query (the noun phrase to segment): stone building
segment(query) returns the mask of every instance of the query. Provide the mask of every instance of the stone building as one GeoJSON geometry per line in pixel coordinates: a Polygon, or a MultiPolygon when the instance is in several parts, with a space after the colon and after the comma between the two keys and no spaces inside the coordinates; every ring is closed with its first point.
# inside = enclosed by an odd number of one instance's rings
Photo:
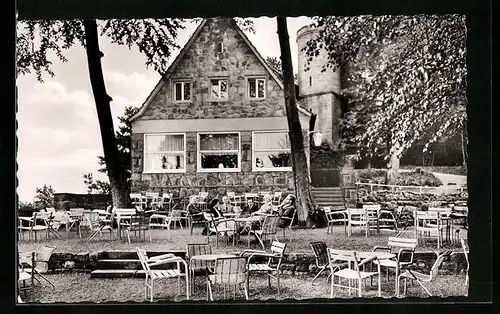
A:
{"type": "MultiPolygon", "coordinates": [[[[245,192],[264,190],[275,191],[293,191],[293,182],[290,147],[282,80],[267,64],[232,18],[213,18],[203,20],[144,103],[137,114],[132,117],[132,191],[178,192],[183,197],[203,190],[215,195],[224,194],[228,191],[245,192]]],[[[333,99],[335,90],[319,91],[315,84],[323,78],[321,74],[314,75],[309,79],[299,71],[299,83],[309,80],[309,85],[299,89],[305,106],[313,110],[327,110],[332,117],[332,109],[318,104],[317,98],[333,99]]],[[[299,105],[299,113],[305,141],[307,155],[309,151],[308,129],[311,111],[299,105]]],[[[327,131],[329,122],[320,118],[318,124],[327,141],[333,140],[332,131],[327,131]]]]}

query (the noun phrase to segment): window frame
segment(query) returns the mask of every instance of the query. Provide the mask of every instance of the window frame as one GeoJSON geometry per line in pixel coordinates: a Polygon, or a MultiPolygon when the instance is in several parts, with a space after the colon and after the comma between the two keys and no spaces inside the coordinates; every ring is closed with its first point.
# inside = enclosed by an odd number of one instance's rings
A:
{"type": "Polygon", "coordinates": [[[211,77],[213,78],[209,78],[210,97],[210,101],[213,102],[217,102],[228,101],[229,99],[229,78],[225,77],[211,77]],[[227,97],[228,98],[212,98],[212,81],[218,81],[218,86],[219,90],[218,92],[220,97],[221,93],[221,86],[220,82],[222,81],[226,81],[227,91],[226,89],[227,97]]]}
{"type": "Polygon", "coordinates": [[[186,133],[167,133],[164,132],[160,133],[145,133],[143,136],[143,173],[146,174],[172,173],[186,173],[187,163],[186,165],[187,159],[187,148],[186,146],[187,142],[186,137],[186,133]],[[145,169],[146,163],[146,156],[148,152],[146,151],[147,147],[146,142],[146,137],[149,136],[156,136],[175,135],[181,135],[183,136],[184,146],[184,151],[171,151],[174,152],[183,152],[184,165],[184,169],[165,169],[148,171],[145,169]]]}
{"type": "Polygon", "coordinates": [[[173,80],[172,84],[172,96],[173,102],[178,103],[186,103],[191,102],[192,96],[192,91],[193,85],[191,80],[185,80],[179,79],[181,80],[173,80]],[[178,84],[182,84],[181,87],[181,94],[182,98],[184,98],[184,92],[185,84],[189,84],[190,86],[190,90],[189,95],[190,99],[189,100],[181,99],[182,100],[177,100],[176,95],[176,85],[178,84]]]}
{"type": "Polygon", "coordinates": [[[247,88],[247,98],[251,100],[263,100],[267,98],[267,78],[263,76],[251,76],[246,78],[247,88]],[[258,81],[263,79],[264,83],[264,96],[262,97],[258,97],[258,81]],[[251,85],[250,80],[255,80],[256,96],[257,97],[251,97],[250,88],[251,85]]]}
{"type": "Polygon", "coordinates": [[[262,150],[256,150],[255,145],[256,141],[255,140],[255,135],[257,134],[268,133],[284,133],[288,136],[289,131],[287,130],[267,130],[265,131],[253,131],[252,134],[252,161],[251,159],[252,167],[252,172],[274,172],[279,171],[286,172],[290,172],[293,170],[292,167],[282,167],[264,168],[256,167],[256,152],[262,152],[277,151],[275,152],[287,151],[291,154],[292,154],[291,150],[291,146],[289,149],[284,149],[262,150]]]}
{"type": "MultiPolygon", "coordinates": [[[[197,135],[197,172],[205,173],[210,172],[241,172],[241,166],[242,162],[241,157],[241,132],[237,131],[220,131],[216,132],[198,132],[197,135]],[[212,168],[206,169],[202,168],[201,163],[201,157],[202,152],[200,149],[201,140],[200,142],[200,135],[209,135],[212,134],[238,134],[238,149],[237,153],[238,159],[238,168],[212,168]]],[[[207,151],[210,152],[212,151],[207,151]]],[[[225,151],[228,152],[230,151],[225,151]]]]}

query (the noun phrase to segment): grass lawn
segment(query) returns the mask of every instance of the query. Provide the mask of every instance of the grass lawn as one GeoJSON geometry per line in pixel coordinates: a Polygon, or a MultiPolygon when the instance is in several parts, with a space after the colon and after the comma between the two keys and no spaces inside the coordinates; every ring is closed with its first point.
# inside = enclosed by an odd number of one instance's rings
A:
{"type": "MultiPolygon", "coordinates": [[[[48,285],[36,288],[34,296],[34,303],[45,303],[62,302],[66,303],[83,302],[91,303],[96,302],[147,302],[144,297],[144,279],[138,278],[114,278],[110,279],[90,278],[89,274],[81,273],[60,273],[46,276],[55,286],[54,290],[48,285]]],[[[313,275],[299,276],[283,275],[281,282],[281,296],[277,296],[276,281],[271,280],[271,289],[267,285],[267,280],[265,276],[254,274],[250,277],[250,300],[260,300],[313,299],[330,298],[330,287],[326,272],[315,281],[314,287],[311,283],[313,275]]],[[[464,284],[465,276],[461,275],[440,275],[434,282],[425,285],[434,296],[440,297],[455,296],[465,296],[467,292],[464,284]]],[[[178,295],[176,279],[155,281],[155,300],[168,301],[186,301],[186,294],[178,295]]],[[[196,288],[190,299],[196,301],[206,301],[206,288],[204,278],[200,277],[196,279],[196,288]]],[[[394,297],[394,276],[390,275],[390,282],[382,275],[382,298],[394,297]]],[[[417,283],[413,285],[408,283],[407,296],[416,297],[426,297],[427,295],[417,283]]],[[[377,285],[375,279],[371,287],[368,281],[367,287],[363,289],[363,298],[377,297],[377,285]]],[[[349,298],[357,296],[355,290],[350,297],[347,290],[334,287],[334,298],[349,298]]],[[[223,292],[214,290],[214,300],[223,300],[223,292]]],[[[236,298],[239,302],[244,301],[243,287],[240,292],[236,292],[236,298]]],[[[185,293],[185,285],[181,280],[181,292],[185,293]]],[[[227,290],[227,299],[232,300],[232,294],[227,290]]]]}
{"type": "MultiPolygon", "coordinates": [[[[144,278],[91,278],[89,273],[66,272],[45,275],[55,286],[54,290],[47,285],[36,288],[33,301],[37,303],[70,302],[122,302],[129,301],[140,302],[144,301],[144,278]]],[[[22,240],[18,244],[20,251],[39,250],[45,245],[57,246],[56,252],[80,253],[107,250],[120,250],[131,251],[138,247],[150,250],[186,249],[186,243],[201,243],[206,241],[206,236],[201,235],[201,229],[197,227],[191,237],[188,229],[164,230],[152,230],[152,242],[134,242],[130,245],[125,241],[109,240],[109,235],[104,234],[93,241],[87,241],[85,237],[81,239],[72,234],[63,233],[63,239],[42,240],[37,242],[22,240]]],[[[250,299],[262,300],[330,298],[330,287],[327,278],[328,272],[324,272],[315,282],[315,286],[311,285],[313,273],[298,275],[282,275],[281,285],[282,291],[281,296],[277,296],[276,281],[272,280],[272,288],[267,288],[267,277],[253,273],[250,279],[250,299]]],[[[346,238],[343,227],[335,227],[333,234],[326,234],[326,229],[295,229],[289,232],[287,252],[312,252],[308,242],[315,241],[325,241],[329,247],[371,251],[374,245],[386,245],[387,237],[394,234],[390,232],[382,232],[382,235],[371,235],[367,238],[360,234],[346,238]]],[[[454,275],[441,274],[434,282],[426,285],[433,295],[441,297],[466,295],[464,274],[454,275]]],[[[185,300],[185,295],[177,295],[177,283],[175,279],[155,281],[155,300],[180,301],[185,300]]],[[[382,280],[382,297],[387,298],[395,296],[394,276],[392,272],[387,282],[384,269],[382,280]]],[[[218,249],[213,246],[215,253],[241,251],[247,247],[247,237],[242,235],[242,242],[235,247],[221,242],[218,249]]],[[[191,300],[206,301],[206,288],[204,278],[198,276],[195,293],[191,295],[191,300]]],[[[426,297],[424,290],[416,284],[408,286],[407,296],[426,297]]],[[[377,297],[376,279],[373,285],[363,289],[363,297],[377,297]]],[[[334,298],[350,298],[347,289],[334,288],[334,298]]],[[[416,251],[431,251],[436,250],[435,244],[419,245],[416,251]]],[[[244,299],[243,290],[237,294],[237,299],[240,303],[244,299]]],[[[222,292],[215,292],[214,299],[223,299],[222,292]]],[[[462,250],[458,245],[445,247],[456,251],[462,250]]],[[[403,237],[413,237],[412,230],[408,230],[403,237]]],[[[185,291],[184,283],[181,283],[181,290],[185,291]]],[[[232,293],[228,293],[228,300],[232,299],[232,293]]],[[[355,297],[357,293],[353,290],[351,297],[355,297]]],[[[278,239],[283,236],[279,232],[278,239]]],[[[256,243],[251,246],[257,248],[256,243]]],[[[211,238],[212,245],[215,240],[211,238]]]]}
{"type": "MultiPolygon", "coordinates": [[[[116,231],[113,235],[113,240],[109,240],[109,234],[104,233],[91,241],[87,241],[85,232],[80,240],[73,231],[69,234],[62,232],[63,239],[52,239],[48,240],[41,233],[38,242],[22,240],[18,242],[19,251],[40,251],[44,245],[56,246],[55,252],[80,253],[110,250],[133,251],[137,247],[154,251],[177,249],[186,249],[187,243],[205,243],[208,237],[201,235],[201,228],[194,228],[193,235],[189,235],[189,230],[185,228],[168,230],[164,229],[151,229],[152,241],[140,242],[131,237],[132,243],[129,245],[126,239],[116,240],[116,231]]],[[[293,229],[287,232],[287,253],[296,252],[312,252],[309,243],[313,241],[324,241],[328,247],[364,251],[371,251],[375,245],[386,245],[388,236],[393,236],[395,232],[381,231],[381,235],[373,234],[365,238],[363,234],[358,233],[349,238],[345,235],[343,226],[336,226],[332,234],[327,234],[325,228],[315,229],[293,229]]],[[[215,237],[211,235],[210,240],[215,252],[232,252],[247,249],[247,236],[241,236],[241,242],[236,244],[236,248],[232,246],[232,242],[227,246],[224,241],[219,240],[219,248],[215,248],[215,237]]],[[[417,247],[416,251],[429,251],[438,250],[435,242],[429,242],[417,247]]],[[[448,245],[444,247],[456,251],[461,251],[460,244],[448,245]]],[[[408,228],[403,237],[413,237],[413,230],[408,228]]],[[[259,248],[258,244],[253,241],[250,248],[259,248]]],[[[281,241],[282,235],[281,229],[277,236],[281,241]]],[[[461,237],[466,236],[465,232],[461,231],[461,237]]]]}

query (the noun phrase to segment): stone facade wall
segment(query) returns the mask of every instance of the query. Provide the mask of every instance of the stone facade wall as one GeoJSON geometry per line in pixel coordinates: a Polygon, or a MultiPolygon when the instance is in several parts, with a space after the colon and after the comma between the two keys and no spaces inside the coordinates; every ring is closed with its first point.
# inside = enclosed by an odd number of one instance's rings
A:
{"type": "Polygon", "coordinates": [[[236,24],[229,18],[208,19],[208,20],[198,36],[187,51],[171,76],[157,96],[153,100],[140,119],[146,120],[232,118],[261,117],[282,117],[286,116],[284,108],[284,96],[283,91],[252,51],[238,31],[236,24]],[[267,86],[266,98],[262,100],[255,100],[248,97],[247,78],[250,76],[266,77],[267,86]],[[228,100],[216,101],[210,99],[210,78],[228,78],[228,100]],[[173,83],[177,80],[186,80],[191,82],[192,88],[191,100],[186,102],[174,102],[173,83]],[[216,45],[219,41],[223,43],[223,53],[217,52],[216,45]]]}
{"type": "MultiPolygon", "coordinates": [[[[294,188],[293,176],[291,171],[282,171],[256,172],[252,171],[252,131],[240,132],[241,140],[241,172],[213,173],[197,172],[197,132],[186,132],[186,173],[159,173],[155,174],[143,173],[144,143],[144,134],[132,134],[132,192],[168,192],[183,197],[195,194],[201,191],[207,191],[211,197],[223,195],[230,191],[238,193],[265,191],[272,191],[293,192],[294,188]]],[[[304,131],[304,143],[307,152],[309,147],[307,132],[304,131]]]]}

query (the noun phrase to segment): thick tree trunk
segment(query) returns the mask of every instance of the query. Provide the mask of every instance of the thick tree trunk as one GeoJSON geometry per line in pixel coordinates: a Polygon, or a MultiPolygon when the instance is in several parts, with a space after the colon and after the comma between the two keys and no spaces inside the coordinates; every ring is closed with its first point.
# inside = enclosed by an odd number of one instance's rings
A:
{"type": "Polygon", "coordinates": [[[102,68],[101,59],[103,55],[99,47],[97,25],[96,20],[85,20],[83,23],[85,31],[86,50],[90,79],[98,116],[105,160],[110,183],[114,207],[124,207],[128,206],[128,188],[126,180],[121,170],[117,142],[114,130],[112,116],[110,106],[111,97],[107,94],[105,86],[102,68]]]}
{"type": "Polygon", "coordinates": [[[389,162],[387,174],[387,184],[392,185],[397,185],[397,180],[399,173],[400,160],[397,156],[393,155],[390,160],[389,162]]]}
{"type": "Polygon", "coordinates": [[[468,157],[467,150],[467,140],[468,140],[467,136],[467,132],[466,125],[463,125],[463,129],[461,131],[461,142],[463,161],[463,166],[467,172],[467,161],[468,157]]]}
{"type": "Polygon", "coordinates": [[[314,222],[314,207],[310,191],[310,177],[304,145],[304,140],[298,112],[293,75],[292,63],[287,26],[286,17],[277,17],[277,31],[280,45],[282,66],[284,82],[284,88],[285,102],[292,156],[292,164],[296,194],[297,198],[298,222],[302,225],[311,226],[314,222]]]}

